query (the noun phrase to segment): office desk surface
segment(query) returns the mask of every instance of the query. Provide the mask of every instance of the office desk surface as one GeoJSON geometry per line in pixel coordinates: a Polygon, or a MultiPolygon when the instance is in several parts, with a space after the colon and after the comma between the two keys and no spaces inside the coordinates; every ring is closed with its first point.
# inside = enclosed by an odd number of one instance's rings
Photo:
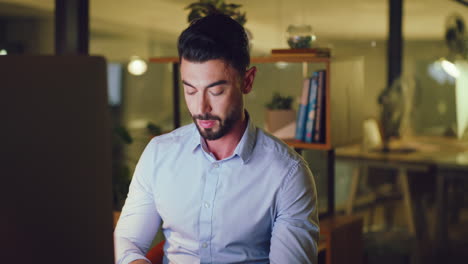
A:
{"type": "Polygon", "coordinates": [[[359,144],[340,147],[336,149],[336,157],[339,159],[348,159],[368,161],[385,161],[391,163],[407,164],[430,165],[435,165],[439,167],[450,168],[463,168],[468,169],[468,141],[462,141],[455,138],[441,137],[433,137],[426,136],[422,137],[410,137],[399,140],[394,140],[390,142],[390,152],[383,152],[376,149],[366,150],[359,144]]]}
{"type": "MultiPolygon", "coordinates": [[[[400,140],[395,140],[390,143],[391,152],[384,152],[376,150],[364,150],[360,144],[341,147],[336,149],[336,159],[348,162],[361,164],[371,166],[387,167],[397,169],[403,177],[401,182],[407,182],[407,171],[412,170],[416,170],[428,172],[433,171],[436,176],[436,200],[435,206],[436,212],[436,216],[434,228],[435,255],[438,259],[446,253],[448,226],[447,187],[447,181],[454,177],[468,178],[468,141],[462,141],[455,138],[439,137],[413,137],[400,140]]],[[[414,219],[410,190],[407,186],[405,195],[409,221],[414,227],[414,219]]],[[[421,229],[426,231],[426,226],[421,229]]],[[[352,197],[348,200],[352,201],[352,197]]]]}

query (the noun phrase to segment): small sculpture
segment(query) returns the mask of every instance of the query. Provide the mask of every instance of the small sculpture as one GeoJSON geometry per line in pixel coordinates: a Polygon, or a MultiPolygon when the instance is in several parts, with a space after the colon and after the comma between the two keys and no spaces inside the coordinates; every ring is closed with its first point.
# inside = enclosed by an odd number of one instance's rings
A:
{"type": "Polygon", "coordinates": [[[389,146],[389,140],[392,138],[400,138],[400,132],[404,119],[408,117],[409,108],[411,103],[409,102],[407,85],[402,81],[401,76],[393,81],[393,83],[380,94],[378,98],[378,102],[381,106],[381,113],[380,120],[382,128],[382,139],[383,151],[386,152],[390,151],[389,146]]]}

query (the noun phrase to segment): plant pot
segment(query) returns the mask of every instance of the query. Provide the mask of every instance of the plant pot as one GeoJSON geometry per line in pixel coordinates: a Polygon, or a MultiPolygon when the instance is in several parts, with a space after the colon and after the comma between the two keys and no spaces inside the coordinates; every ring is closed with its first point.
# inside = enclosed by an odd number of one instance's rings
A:
{"type": "Polygon", "coordinates": [[[286,126],[296,121],[296,111],[294,110],[268,110],[266,111],[265,120],[265,130],[271,133],[273,133],[286,126]]]}

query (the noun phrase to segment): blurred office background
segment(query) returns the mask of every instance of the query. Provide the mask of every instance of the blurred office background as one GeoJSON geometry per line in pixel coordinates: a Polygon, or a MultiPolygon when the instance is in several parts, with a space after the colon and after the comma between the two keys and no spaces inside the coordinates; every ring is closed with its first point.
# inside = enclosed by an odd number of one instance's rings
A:
{"type": "MultiPolygon", "coordinates": [[[[153,134],[147,124],[159,127],[161,133],[172,131],[174,115],[172,105],[172,64],[150,62],[151,58],[177,56],[176,42],[180,32],[188,26],[186,6],[194,0],[141,0],[137,1],[89,0],[90,31],[89,40],[89,54],[104,56],[108,63],[109,105],[114,117],[114,127],[123,128],[119,135],[125,142],[125,135],[132,137],[116,151],[119,158],[131,175],[141,152],[153,134]],[[131,74],[126,66],[137,57],[147,63],[147,70],[141,75],[131,74]]],[[[291,24],[310,24],[317,39],[313,46],[331,48],[332,58],[359,58],[363,63],[364,75],[363,97],[348,107],[359,108],[364,118],[380,118],[379,96],[388,85],[387,62],[389,27],[389,0],[287,0],[258,1],[234,0],[248,16],[246,26],[253,35],[251,56],[268,56],[272,49],[287,48],[286,29],[291,24]]],[[[468,22],[468,7],[460,1],[446,0],[404,0],[402,9],[403,49],[401,80],[411,86],[411,111],[402,129],[403,135],[454,136],[457,129],[456,79],[441,68],[441,59],[449,56],[450,52],[445,39],[446,30],[455,14],[468,22]]],[[[0,0],[0,54],[54,54],[54,0],[0,0]]],[[[348,164],[337,161],[335,167],[335,205],[338,213],[343,211],[348,197],[351,181],[352,167],[348,164]]],[[[318,183],[319,200],[322,207],[326,207],[326,171],[323,152],[317,151],[303,151],[304,155],[310,164],[318,183]]],[[[261,128],[264,123],[262,119],[265,104],[271,97],[271,91],[260,88],[246,97],[248,107],[254,113],[255,121],[261,128]]],[[[386,183],[395,172],[382,170],[376,170],[379,180],[360,182],[360,193],[386,183]]],[[[273,77],[285,86],[283,91],[296,97],[300,87],[286,87],[290,83],[294,83],[287,74],[273,77]]],[[[394,213],[392,223],[394,230],[405,230],[407,224],[402,213],[394,213]]],[[[278,69],[259,66],[259,75],[273,76],[278,69]]],[[[362,214],[365,223],[370,222],[370,211],[364,206],[355,213],[362,214]]],[[[181,97],[182,124],[188,124],[190,120],[181,97]]],[[[382,228],[378,219],[365,227],[366,232],[382,228]]],[[[384,218],[384,206],[377,205],[377,219],[384,218]]],[[[286,72],[295,65],[275,65],[286,72]]],[[[398,202],[393,205],[400,212],[402,204],[398,202]]],[[[347,78],[345,72],[339,78],[347,78]]]]}

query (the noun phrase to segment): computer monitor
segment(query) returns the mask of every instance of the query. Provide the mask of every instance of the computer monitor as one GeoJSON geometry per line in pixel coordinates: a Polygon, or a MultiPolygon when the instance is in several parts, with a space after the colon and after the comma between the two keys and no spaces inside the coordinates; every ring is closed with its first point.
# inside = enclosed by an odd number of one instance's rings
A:
{"type": "Polygon", "coordinates": [[[0,150],[1,154],[0,179],[0,203],[2,204],[0,220],[0,258],[2,263],[114,263],[113,243],[111,167],[111,135],[107,96],[106,63],[103,58],[84,56],[0,56],[0,150]]]}

